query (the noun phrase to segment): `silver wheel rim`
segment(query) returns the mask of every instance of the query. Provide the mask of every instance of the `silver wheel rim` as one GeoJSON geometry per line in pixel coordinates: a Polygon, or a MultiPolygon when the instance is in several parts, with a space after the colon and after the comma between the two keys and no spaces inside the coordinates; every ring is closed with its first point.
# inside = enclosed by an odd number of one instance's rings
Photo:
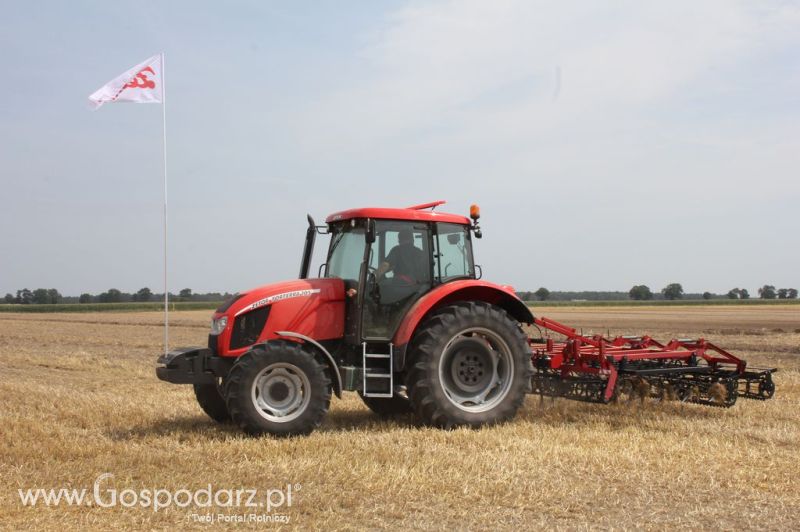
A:
{"type": "Polygon", "coordinates": [[[510,390],[514,374],[514,362],[511,350],[505,340],[495,332],[488,329],[475,327],[466,329],[453,336],[445,345],[439,365],[439,380],[445,394],[450,402],[463,411],[477,413],[489,411],[502,402],[510,390]],[[480,344],[484,349],[475,349],[480,344]]]}
{"type": "Polygon", "coordinates": [[[271,422],[282,423],[290,422],[300,416],[309,404],[311,387],[307,376],[302,370],[293,364],[285,363],[274,363],[261,370],[254,379],[251,391],[251,398],[258,413],[264,418],[271,422]]]}

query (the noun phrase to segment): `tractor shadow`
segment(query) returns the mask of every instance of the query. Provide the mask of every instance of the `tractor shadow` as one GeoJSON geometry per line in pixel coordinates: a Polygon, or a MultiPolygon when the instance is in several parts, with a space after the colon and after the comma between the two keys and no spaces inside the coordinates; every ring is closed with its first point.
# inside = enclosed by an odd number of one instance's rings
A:
{"type": "Polygon", "coordinates": [[[342,409],[340,410],[331,410],[319,430],[325,432],[359,431],[363,430],[373,432],[390,432],[402,428],[410,429],[418,426],[410,413],[386,418],[380,416],[366,409],[360,410],[342,409]]]}
{"type": "MultiPolygon", "coordinates": [[[[510,423],[523,423],[533,425],[559,427],[566,425],[588,425],[604,424],[620,429],[635,427],[651,422],[653,418],[682,420],[686,422],[716,420],[726,416],[731,409],[647,398],[642,402],[639,398],[608,404],[600,404],[576,401],[560,398],[547,398],[543,400],[538,396],[529,395],[515,417],[510,423]]],[[[341,408],[331,410],[319,431],[327,433],[345,431],[392,432],[398,430],[426,430],[411,413],[384,418],[366,409],[341,408]]]]}
{"type": "Polygon", "coordinates": [[[198,416],[174,417],[162,419],[149,423],[144,423],[130,427],[106,431],[106,435],[112,440],[121,442],[143,440],[154,438],[162,438],[175,439],[182,443],[187,441],[199,439],[221,441],[237,437],[242,435],[241,431],[231,423],[217,423],[204,416],[198,416]]]}
{"type": "MultiPolygon", "coordinates": [[[[121,442],[154,439],[174,439],[181,443],[200,440],[223,441],[239,438],[249,438],[233,423],[218,423],[201,414],[179,417],[172,417],[161,419],[124,428],[120,427],[105,431],[105,435],[113,441],[121,442]]],[[[322,424],[315,432],[324,433],[367,431],[375,433],[388,432],[403,428],[413,428],[417,426],[411,414],[397,416],[390,418],[382,418],[368,410],[334,409],[329,412],[322,424]]]]}
{"type": "Polygon", "coordinates": [[[562,427],[566,425],[588,425],[605,424],[617,429],[638,427],[651,422],[655,418],[666,420],[681,420],[685,422],[715,420],[725,417],[731,409],[673,401],[660,401],[649,397],[643,401],[636,399],[607,404],[601,404],[575,401],[559,398],[554,399],[547,397],[543,399],[537,396],[530,396],[518,413],[517,419],[526,423],[556,427],[562,427]]]}
{"type": "MultiPolygon", "coordinates": [[[[548,398],[542,400],[537,396],[529,396],[511,423],[520,423],[536,426],[562,427],[570,425],[583,425],[588,426],[602,424],[618,429],[638,427],[651,422],[654,418],[696,421],[716,420],[725,416],[730,409],[675,402],[660,402],[652,399],[628,401],[606,405],[548,398]]],[[[125,428],[118,428],[106,431],[105,435],[114,441],[138,441],[152,439],[174,439],[181,443],[195,441],[229,441],[233,439],[248,438],[238,427],[231,423],[217,423],[202,415],[165,418],[125,428]]],[[[328,414],[324,422],[315,432],[320,433],[356,432],[387,433],[399,430],[425,430],[410,413],[387,418],[383,418],[366,409],[334,408],[328,414]]]]}

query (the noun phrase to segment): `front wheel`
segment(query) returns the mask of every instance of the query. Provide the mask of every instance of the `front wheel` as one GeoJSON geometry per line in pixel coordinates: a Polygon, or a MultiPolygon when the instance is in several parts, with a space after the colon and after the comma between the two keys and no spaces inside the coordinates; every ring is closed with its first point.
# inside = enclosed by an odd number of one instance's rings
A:
{"type": "Polygon", "coordinates": [[[198,403],[202,409],[210,418],[219,423],[224,423],[229,422],[231,418],[229,413],[223,396],[222,389],[221,379],[215,379],[215,381],[210,383],[197,383],[193,385],[195,396],[198,403]]]}
{"type": "Polygon", "coordinates": [[[478,426],[506,421],[515,415],[529,389],[532,370],[529,347],[525,336],[517,323],[503,309],[481,302],[466,302],[444,307],[425,322],[415,334],[410,347],[414,363],[407,380],[410,400],[417,415],[423,423],[444,428],[459,426],[478,426]]]}
{"type": "Polygon", "coordinates": [[[297,343],[286,341],[273,341],[253,348],[237,360],[225,381],[225,393],[227,406],[233,421],[249,434],[256,435],[267,433],[284,436],[308,434],[320,425],[329,407],[331,395],[331,382],[323,365],[297,343]]]}

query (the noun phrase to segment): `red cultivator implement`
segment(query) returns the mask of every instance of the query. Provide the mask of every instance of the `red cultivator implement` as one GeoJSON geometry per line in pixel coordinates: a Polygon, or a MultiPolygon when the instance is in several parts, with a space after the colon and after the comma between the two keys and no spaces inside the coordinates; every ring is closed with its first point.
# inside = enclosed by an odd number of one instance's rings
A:
{"type": "Polygon", "coordinates": [[[534,325],[547,332],[539,339],[529,339],[535,371],[533,378],[533,392],[542,395],[592,402],[607,403],[623,396],[650,396],[725,407],[735,404],[737,397],[765,400],[771,398],[775,389],[771,374],[778,370],[765,368],[748,368],[745,361],[704,339],[673,339],[666,343],[662,343],[648,336],[620,336],[610,339],[600,335],[584,336],[572,328],[548,318],[535,318],[534,325]],[[549,337],[552,332],[564,337],[557,342],[549,337]]]}

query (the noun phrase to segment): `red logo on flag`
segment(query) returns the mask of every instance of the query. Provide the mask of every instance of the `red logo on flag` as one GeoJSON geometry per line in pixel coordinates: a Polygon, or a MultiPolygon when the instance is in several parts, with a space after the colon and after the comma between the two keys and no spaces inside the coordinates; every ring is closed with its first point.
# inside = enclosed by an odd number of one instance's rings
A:
{"type": "Polygon", "coordinates": [[[149,66],[143,69],[139,72],[136,75],[131,81],[124,85],[123,89],[128,88],[140,88],[151,89],[155,88],[155,82],[147,77],[147,72],[155,76],[154,70],[149,66]]]}

